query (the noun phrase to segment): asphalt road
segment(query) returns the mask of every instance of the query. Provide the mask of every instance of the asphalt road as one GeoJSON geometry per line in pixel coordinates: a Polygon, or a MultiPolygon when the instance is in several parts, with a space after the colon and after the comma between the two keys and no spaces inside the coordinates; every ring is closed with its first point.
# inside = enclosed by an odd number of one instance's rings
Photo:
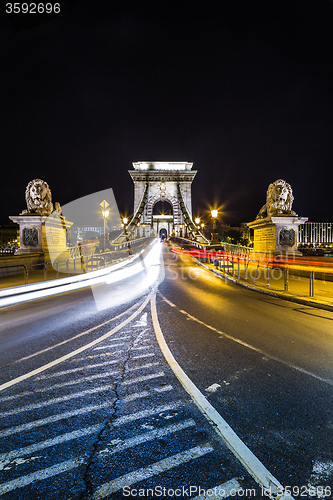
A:
{"type": "Polygon", "coordinates": [[[292,492],[294,498],[331,498],[333,467],[332,445],[333,345],[333,313],[276,299],[226,283],[199,266],[190,258],[172,253],[170,245],[163,244],[163,267],[154,266],[147,282],[147,271],[118,283],[102,285],[10,307],[0,311],[0,360],[1,364],[0,385],[0,497],[15,499],[154,498],[201,498],[204,491],[213,499],[212,493],[220,491],[218,498],[268,498],[250,473],[252,462],[247,468],[228,447],[228,429],[224,438],[216,431],[216,426],[199,407],[194,394],[174,373],[175,365],[186,374],[210,407],[236,432],[240,443],[252,451],[258,464],[292,492]],[[159,328],[175,361],[167,361],[156,338],[159,328]],[[153,286],[159,272],[159,283],[156,295],[156,317],[151,303],[153,286]]]}

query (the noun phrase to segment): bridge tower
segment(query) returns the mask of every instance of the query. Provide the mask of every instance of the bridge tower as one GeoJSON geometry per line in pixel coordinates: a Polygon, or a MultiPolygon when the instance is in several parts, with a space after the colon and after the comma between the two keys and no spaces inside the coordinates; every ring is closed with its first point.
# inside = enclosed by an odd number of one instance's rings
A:
{"type": "Polygon", "coordinates": [[[127,228],[129,234],[134,231],[141,235],[147,227],[154,229],[156,235],[161,236],[162,232],[166,237],[171,235],[195,238],[199,241],[204,241],[204,237],[197,232],[197,228],[192,219],[191,185],[197,171],[192,170],[193,163],[183,162],[133,162],[133,169],[128,171],[134,183],[134,215],[127,228]],[[169,214],[154,213],[154,208],[158,201],[169,207],[169,214]]]}

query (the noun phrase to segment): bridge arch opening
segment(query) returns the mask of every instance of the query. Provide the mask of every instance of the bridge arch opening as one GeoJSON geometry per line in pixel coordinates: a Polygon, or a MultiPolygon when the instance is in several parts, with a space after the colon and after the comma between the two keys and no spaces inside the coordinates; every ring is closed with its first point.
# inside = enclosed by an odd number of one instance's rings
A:
{"type": "Polygon", "coordinates": [[[167,230],[166,228],[161,228],[159,232],[159,237],[162,241],[168,237],[167,230]]]}

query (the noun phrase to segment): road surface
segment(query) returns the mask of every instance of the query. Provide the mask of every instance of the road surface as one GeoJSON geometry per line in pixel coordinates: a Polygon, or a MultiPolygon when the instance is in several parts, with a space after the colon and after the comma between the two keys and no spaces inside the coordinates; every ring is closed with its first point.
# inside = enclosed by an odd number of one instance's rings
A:
{"type": "Polygon", "coordinates": [[[241,498],[270,498],[290,491],[293,498],[331,498],[332,478],[333,313],[280,300],[238,287],[211,274],[186,256],[173,254],[171,245],[158,243],[163,252],[163,265],[152,265],[153,273],[147,282],[147,270],[117,283],[101,285],[1,309],[1,343],[0,410],[1,428],[0,497],[14,499],[154,498],[241,498]]]}

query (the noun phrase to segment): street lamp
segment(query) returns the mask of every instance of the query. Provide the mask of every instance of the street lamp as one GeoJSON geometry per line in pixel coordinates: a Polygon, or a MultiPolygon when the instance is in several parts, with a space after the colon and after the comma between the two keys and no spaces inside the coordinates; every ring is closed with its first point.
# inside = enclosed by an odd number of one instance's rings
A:
{"type": "Polygon", "coordinates": [[[219,239],[218,234],[216,231],[216,220],[218,216],[218,210],[214,209],[212,209],[211,212],[211,216],[213,220],[213,225],[211,237],[211,244],[215,244],[219,243],[219,239]]]}

